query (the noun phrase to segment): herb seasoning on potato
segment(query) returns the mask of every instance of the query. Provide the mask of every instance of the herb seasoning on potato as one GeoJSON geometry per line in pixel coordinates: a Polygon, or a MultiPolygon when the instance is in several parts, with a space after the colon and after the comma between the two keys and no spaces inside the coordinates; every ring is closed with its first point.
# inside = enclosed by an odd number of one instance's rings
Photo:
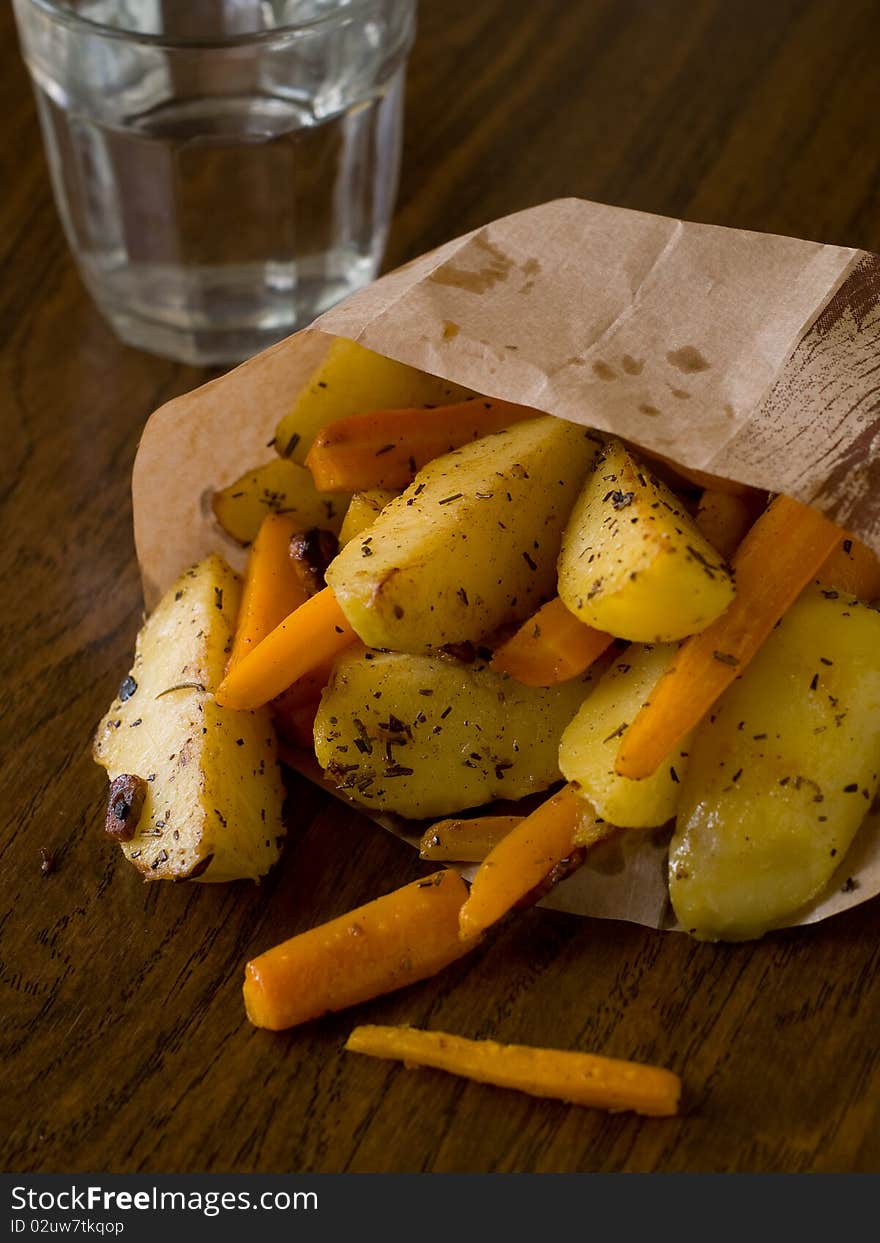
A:
{"type": "Polygon", "coordinates": [[[264,875],[277,858],[284,830],[281,814],[283,792],[273,728],[268,710],[242,714],[218,707],[213,698],[231,648],[240,597],[239,579],[219,557],[211,556],[185,572],[169,590],[139,633],[133,668],[98,729],[93,752],[112,780],[107,829],[147,879],[193,879],[219,881],[264,875]]]}

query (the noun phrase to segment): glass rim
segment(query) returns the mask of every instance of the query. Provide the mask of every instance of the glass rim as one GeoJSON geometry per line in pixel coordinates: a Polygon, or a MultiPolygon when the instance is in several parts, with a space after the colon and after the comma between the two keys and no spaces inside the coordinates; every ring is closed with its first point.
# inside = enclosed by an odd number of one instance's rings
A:
{"type": "MultiPolygon", "coordinates": [[[[142,44],[165,49],[226,49],[249,46],[296,35],[301,32],[307,33],[320,27],[347,21],[375,4],[377,0],[352,0],[346,4],[339,3],[332,11],[310,18],[265,29],[214,37],[196,36],[170,37],[165,34],[154,34],[117,27],[96,21],[60,4],[55,0],[19,0],[22,4],[41,11],[50,18],[69,28],[120,41],[142,44]]],[[[413,0],[404,0],[412,8],[413,0]]]]}

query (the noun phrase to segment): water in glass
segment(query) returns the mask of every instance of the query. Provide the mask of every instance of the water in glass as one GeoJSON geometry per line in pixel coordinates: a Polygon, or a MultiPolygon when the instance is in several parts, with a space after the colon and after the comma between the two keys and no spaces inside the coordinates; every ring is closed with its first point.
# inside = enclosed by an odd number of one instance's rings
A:
{"type": "MultiPolygon", "coordinates": [[[[92,295],[124,340],[195,363],[236,361],[283,337],[374,276],[382,255],[395,192],[400,148],[405,39],[390,49],[383,44],[381,23],[374,21],[372,31],[351,23],[339,35],[327,28],[242,49],[167,48],[117,39],[88,38],[67,44],[75,56],[54,57],[41,45],[29,58],[56,198],[68,237],[92,295]]],[[[92,17],[107,18],[111,0],[88,6],[92,17]]],[[[373,9],[393,7],[385,0],[373,9]]]]}

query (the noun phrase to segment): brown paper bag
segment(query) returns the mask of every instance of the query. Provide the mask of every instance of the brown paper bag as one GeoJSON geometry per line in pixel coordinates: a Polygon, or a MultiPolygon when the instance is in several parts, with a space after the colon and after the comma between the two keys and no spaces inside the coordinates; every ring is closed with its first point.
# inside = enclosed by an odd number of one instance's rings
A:
{"type": "MultiPolygon", "coordinates": [[[[492,396],[517,402],[617,435],[683,465],[794,497],[817,507],[880,551],[880,258],[864,251],[702,225],[571,199],[550,203],[498,220],[417,259],[348,298],[312,325],[213,382],[160,408],[147,423],[134,468],[133,497],[136,544],[148,608],[184,567],[215,550],[241,569],[244,555],[216,525],[209,503],[212,493],[271,456],[273,430],[336,335],[492,396]]],[[[547,905],[574,912],[671,928],[663,835],[631,832],[601,851],[553,893],[547,905]]],[[[797,922],[811,923],[880,893],[880,817],[874,816],[861,833],[825,896],[797,922]]]]}

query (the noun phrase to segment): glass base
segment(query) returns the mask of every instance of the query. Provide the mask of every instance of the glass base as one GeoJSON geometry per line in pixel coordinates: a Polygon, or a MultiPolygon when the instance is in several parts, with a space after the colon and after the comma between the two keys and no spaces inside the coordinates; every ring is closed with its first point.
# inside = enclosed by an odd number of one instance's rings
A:
{"type": "Polygon", "coordinates": [[[268,348],[307,324],[294,321],[286,325],[274,324],[270,327],[225,328],[187,330],[128,314],[108,312],[105,308],[103,312],[120,341],[152,354],[178,362],[199,367],[236,365],[268,348]]]}
{"type": "Polygon", "coordinates": [[[362,255],[341,251],[309,263],[181,269],[166,264],[121,269],[110,278],[84,261],[80,268],[95,302],[122,341],[154,354],[196,366],[221,366],[240,363],[313,322],[323,312],[375,278],[381,246],[377,245],[371,254],[362,255]]]}

